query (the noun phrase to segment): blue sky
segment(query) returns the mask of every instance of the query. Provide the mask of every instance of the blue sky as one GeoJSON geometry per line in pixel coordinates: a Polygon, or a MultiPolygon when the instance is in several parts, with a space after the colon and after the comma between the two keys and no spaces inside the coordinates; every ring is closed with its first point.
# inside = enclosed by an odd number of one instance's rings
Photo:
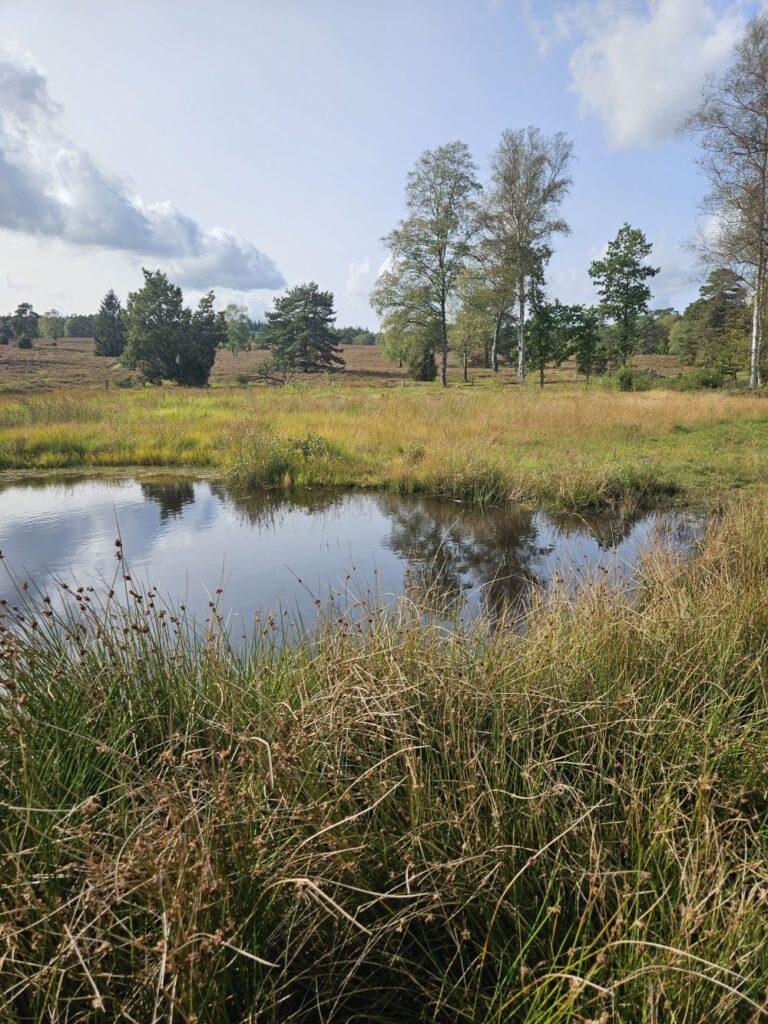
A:
{"type": "Polygon", "coordinates": [[[188,0],[5,0],[1,5],[4,47],[0,54],[0,311],[29,298],[39,310],[91,311],[109,286],[124,297],[138,282],[141,265],[166,267],[192,301],[210,285],[223,301],[244,301],[254,313],[266,307],[281,284],[313,279],[335,292],[340,322],[376,323],[366,297],[385,255],[380,239],[402,215],[404,177],[422,150],[459,137],[470,145],[483,175],[501,130],[538,123],[545,131],[565,130],[575,141],[574,185],[564,211],[574,233],[560,243],[550,271],[550,292],[565,301],[588,301],[594,296],[585,269],[625,220],[644,229],[655,246],[657,304],[684,305],[695,293],[699,271],[684,244],[695,232],[703,187],[691,143],[675,134],[675,126],[699,93],[705,75],[723,68],[746,19],[762,5],[754,0],[231,0],[210,4],[188,0]]]}

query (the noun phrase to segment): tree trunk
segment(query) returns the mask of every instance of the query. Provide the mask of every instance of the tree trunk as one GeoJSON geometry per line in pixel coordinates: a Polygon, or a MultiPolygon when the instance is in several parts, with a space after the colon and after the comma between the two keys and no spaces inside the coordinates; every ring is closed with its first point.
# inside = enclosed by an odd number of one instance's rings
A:
{"type": "Polygon", "coordinates": [[[518,303],[519,314],[518,335],[518,379],[520,383],[524,383],[525,375],[525,278],[521,277],[519,286],[518,303]]]}
{"type": "Polygon", "coordinates": [[[751,389],[759,386],[760,378],[759,366],[760,357],[761,316],[762,294],[762,273],[758,269],[753,304],[752,335],[750,361],[750,376],[749,385],[751,389]]]}
{"type": "Polygon", "coordinates": [[[497,317],[495,322],[493,343],[491,353],[492,368],[494,373],[498,373],[499,368],[498,357],[498,349],[501,325],[500,318],[497,317]]]}
{"type": "Polygon", "coordinates": [[[545,384],[545,363],[543,358],[540,363],[540,387],[543,388],[545,384]]]}
{"type": "Polygon", "coordinates": [[[468,382],[468,354],[465,348],[463,355],[463,376],[464,382],[468,382]]]}
{"type": "Polygon", "coordinates": [[[447,371],[448,349],[448,338],[446,318],[445,304],[443,301],[441,311],[441,340],[442,344],[441,361],[441,383],[443,387],[447,387],[447,371]]]}

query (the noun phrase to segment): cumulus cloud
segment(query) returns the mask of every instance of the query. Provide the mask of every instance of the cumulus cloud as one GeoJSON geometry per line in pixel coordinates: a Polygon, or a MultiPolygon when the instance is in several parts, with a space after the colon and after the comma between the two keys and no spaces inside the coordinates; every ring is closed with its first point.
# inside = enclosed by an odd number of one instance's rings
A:
{"type": "Polygon", "coordinates": [[[76,245],[94,246],[158,258],[181,284],[194,288],[221,286],[244,290],[281,287],[285,282],[273,261],[247,240],[222,228],[207,229],[168,202],[149,203],[130,194],[124,183],[98,166],[92,156],[65,136],[60,127],[60,109],[50,96],[45,76],[31,61],[6,52],[0,52],[0,227],[31,235],[57,238],[76,245]]]}
{"type": "Polygon", "coordinates": [[[378,278],[386,271],[391,269],[391,256],[387,255],[378,267],[374,267],[367,256],[358,262],[354,262],[349,265],[346,287],[346,294],[352,299],[367,301],[371,291],[378,278]]]}
{"type": "Polygon", "coordinates": [[[556,5],[545,19],[533,13],[533,5],[524,0],[524,13],[541,52],[547,52],[553,45],[565,43],[572,48],[570,63],[571,89],[578,95],[583,112],[597,116],[602,121],[610,144],[617,149],[656,147],[669,139],[697,99],[707,73],[723,70],[745,25],[744,3],[732,0],[720,11],[705,0],[594,0],[556,5]]]}
{"type": "Polygon", "coordinates": [[[373,280],[371,265],[369,258],[367,256],[358,262],[354,262],[349,265],[346,288],[347,293],[350,297],[358,299],[366,299],[369,295],[373,280]]]}

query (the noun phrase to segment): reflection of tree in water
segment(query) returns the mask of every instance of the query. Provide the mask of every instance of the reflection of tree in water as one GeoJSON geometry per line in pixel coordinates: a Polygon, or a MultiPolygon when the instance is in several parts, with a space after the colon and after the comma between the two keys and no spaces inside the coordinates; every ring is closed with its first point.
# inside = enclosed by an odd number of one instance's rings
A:
{"type": "Polygon", "coordinates": [[[211,492],[223,502],[231,506],[243,521],[261,529],[273,529],[279,526],[284,517],[292,511],[300,510],[309,514],[319,514],[339,509],[349,497],[348,493],[313,491],[298,492],[287,495],[284,491],[254,490],[231,490],[221,483],[213,481],[210,485],[211,492]]]}
{"type": "Polygon", "coordinates": [[[531,514],[520,510],[495,508],[475,511],[450,503],[425,499],[408,501],[392,496],[380,496],[376,501],[393,523],[388,545],[409,564],[412,587],[432,604],[445,608],[455,607],[469,588],[481,588],[486,609],[493,615],[506,611],[515,614],[523,610],[538,579],[530,564],[539,552],[536,543],[536,528],[531,514]]]}
{"type": "Polygon", "coordinates": [[[554,517],[553,521],[559,532],[565,536],[582,536],[587,535],[594,539],[602,550],[609,550],[616,547],[629,537],[636,524],[647,516],[647,512],[628,513],[616,511],[617,512],[592,513],[580,515],[572,514],[565,514],[554,517]]]}
{"type": "Polygon", "coordinates": [[[194,487],[193,482],[172,480],[174,481],[150,482],[141,482],[140,484],[143,496],[147,499],[156,502],[160,507],[160,521],[179,516],[185,507],[193,504],[195,500],[194,487]]]}

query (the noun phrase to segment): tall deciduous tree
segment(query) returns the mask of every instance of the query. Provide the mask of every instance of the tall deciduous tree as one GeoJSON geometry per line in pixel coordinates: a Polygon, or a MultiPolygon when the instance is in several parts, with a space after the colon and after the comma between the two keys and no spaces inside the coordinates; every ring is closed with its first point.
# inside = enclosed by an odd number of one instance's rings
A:
{"type": "Polygon", "coordinates": [[[703,153],[702,163],[710,182],[710,190],[704,202],[704,210],[712,216],[709,230],[702,238],[703,254],[717,265],[729,264],[750,276],[753,295],[752,335],[750,365],[750,386],[755,387],[761,383],[761,354],[766,302],[766,272],[768,264],[768,14],[762,13],[752,19],[735,51],[733,63],[721,77],[711,79],[705,87],[701,104],[686,120],[687,129],[699,136],[703,153]]]}
{"type": "Polygon", "coordinates": [[[224,316],[226,320],[227,332],[226,344],[235,356],[241,351],[247,349],[251,339],[252,329],[247,307],[233,303],[227,305],[224,311],[224,316]]]}
{"type": "Polygon", "coordinates": [[[273,310],[266,313],[268,324],[266,339],[274,366],[281,372],[294,371],[307,373],[343,370],[345,363],[334,327],[336,317],[333,295],[330,291],[321,291],[315,281],[293,287],[275,300],[273,310]]]}
{"type": "Polygon", "coordinates": [[[50,340],[56,341],[63,335],[64,317],[55,309],[50,309],[39,317],[38,329],[41,337],[50,340]]]}
{"type": "Polygon", "coordinates": [[[486,233],[492,238],[497,249],[515,268],[518,314],[518,376],[521,382],[525,379],[525,340],[526,304],[544,252],[548,252],[553,235],[569,233],[569,227],[560,214],[560,207],[571,186],[570,170],[573,158],[573,143],[563,132],[547,137],[537,127],[531,126],[526,129],[504,132],[492,160],[492,181],[488,192],[486,233]]]}
{"type": "Polygon", "coordinates": [[[100,356],[117,357],[122,354],[126,343],[126,330],[123,315],[123,310],[115,291],[110,288],[102,301],[94,323],[94,353],[100,356]]]}
{"type": "Polygon", "coordinates": [[[441,383],[447,386],[448,328],[449,308],[460,276],[471,254],[475,231],[474,202],[479,186],[476,176],[477,169],[464,142],[455,141],[423,153],[408,177],[406,189],[407,217],[384,239],[390,250],[392,265],[380,278],[371,298],[372,305],[381,316],[399,309],[412,325],[439,339],[441,383]]]}
{"type": "Polygon", "coordinates": [[[604,315],[612,324],[613,345],[612,362],[625,365],[633,354],[637,338],[640,317],[646,312],[651,295],[647,281],[659,273],[659,269],[650,266],[644,262],[652,252],[652,244],[648,242],[643,232],[625,223],[619,230],[615,239],[609,243],[605,257],[592,263],[589,272],[601,298],[601,309],[604,315]]]}

